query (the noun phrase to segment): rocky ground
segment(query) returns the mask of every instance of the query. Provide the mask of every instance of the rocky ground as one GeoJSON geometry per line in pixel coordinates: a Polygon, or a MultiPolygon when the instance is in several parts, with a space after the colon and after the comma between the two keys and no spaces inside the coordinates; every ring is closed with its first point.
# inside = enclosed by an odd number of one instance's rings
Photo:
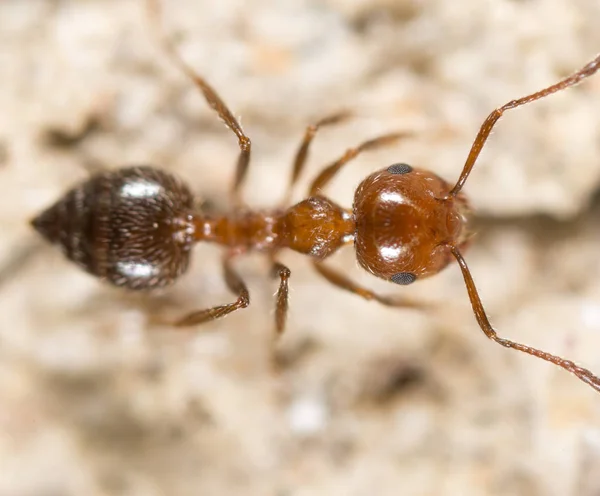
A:
{"type": "MultiPolygon", "coordinates": [[[[383,308],[325,285],[302,257],[287,252],[282,259],[292,269],[289,331],[278,345],[279,374],[272,371],[270,358],[275,282],[268,277],[268,263],[253,254],[237,265],[251,289],[250,308],[195,331],[183,332],[149,322],[149,310],[178,317],[189,310],[232,300],[220,276],[218,248],[198,246],[192,270],[171,290],[155,295],[131,295],[103,285],[65,261],[58,251],[39,242],[27,222],[95,168],[154,163],[185,178],[208,206],[224,209],[237,151],[236,141],[208,109],[198,92],[154,44],[141,0],[5,0],[0,3],[0,264],[0,496],[101,495],[385,496],[390,495],[598,495],[600,491],[600,395],[570,375],[542,361],[504,349],[486,339],[476,325],[457,266],[408,288],[393,287],[358,270],[350,247],[332,261],[366,284],[384,292],[405,292],[434,306],[427,312],[383,308]]],[[[362,156],[331,185],[331,197],[349,206],[355,186],[367,173],[399,161],[432,169],[450,181],[457,177],[480,124],[493,108],[554,82],[591,60],[600,49],[598,0],[295,0],[165,0],[164,25],[186,60],[212,81],[253,140],[253,161],[246,189],[247,202],[256,207],[277,204],[283,196],[294,152],[308,123],[341,108],[354,110],[355,120],[320,133],[295,198],[301,198],[312,175],[350,146],[390,130],[409,130],[415,135],[392,148],[362,156]]],[[[578,87],[507,115],[495,131],[465,189],[475,212],[473,244],[466,257],[498,333],[573,359],[600,373],[600,74],[578,87]]]]}

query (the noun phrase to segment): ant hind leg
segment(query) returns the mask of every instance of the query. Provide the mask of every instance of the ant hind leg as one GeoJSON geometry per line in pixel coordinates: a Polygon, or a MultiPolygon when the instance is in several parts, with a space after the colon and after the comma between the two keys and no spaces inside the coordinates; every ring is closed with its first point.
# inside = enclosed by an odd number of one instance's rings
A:
{"type": "Polygon", "coordinates": [[[245,308],[249,305],[250,301],[248,289],[241,278],[233,268],[231,264],[232,256],[225,256],[223,263],[223,267],[225,280],[228,287],[232,292],[238,295],[237,300],[233,303],[217,306],[207,309],[192,312],[177,321],[174,325],[178,327],[184,327],[196,325],[211,321],[225,316],[239,309],[245,308]]]}
{"type": "Polygon", "coordinates": [[[235,204],[241,205],[240,190],[246,176],[250,160],[251,150],[251,139],[244,134],[241,126],[224,102],[206,80],[194,71],[177,53],[170,42],[164,36],[160,28],[161,9],[159,0],[147,0],[147,5],[150,18],[159,43],[173,63],[181,69],[194,83],[202,93],[207,103],[218,115],[226,125],[237,137],[240,150],[238,158],[235,177],[231,192],[235,204]]]}

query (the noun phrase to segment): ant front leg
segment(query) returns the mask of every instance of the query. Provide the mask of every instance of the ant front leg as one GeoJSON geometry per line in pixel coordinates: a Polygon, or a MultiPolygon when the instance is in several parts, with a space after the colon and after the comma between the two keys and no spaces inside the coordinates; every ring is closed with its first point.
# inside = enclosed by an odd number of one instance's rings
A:
{"type": "Polygon", "coordinates": [[[460,252],[456,247],[449,245],[450,250],[458,262],[466,285],[469,298],[477,321],[480,327],[487,337],[499,344],[505,347],[517,350],[542,359],[556,365],[573,374],[594,389],[600,392],[600,378],[587,369],[579,366],[571,361],[538,349],[503,338],[499,337],[490,323],[480,298],[469,269],[465,261],[460,252]]]}
{"type": "Polygon", "coordinates": [[[216,111],[218,115],[237,137],[240,150],[236,168],[236,173],[231,192],[235,204],[241,205],[240,190],[246,176],[250,160],[251,150],[251,141],[249,137],[245,135],[239,123],[215,90],[210,86],[206,80],[195,72],[177,53],[169,41],[164,38],[159,27],[159,22],[161,15],[160,0],[147,0],[148,9],[153,26],[159,42],[173,63],[179,67],[194,83],[200,90],[209,106],[216,111]]]}
{"type": "Polygon", "coordinates": [[[391,145],[400,139],[409,135],[405,131],[398,133],[393,133],[369,140],[361,144],[357,147],[348,149],[343,156],[321,171],[321,172],[313,181],[309,190],[309,196],[317,196],[321,194],[321,190],[326,186],[341,169],[345,165],[361,153],[368,150],[373,150],[391,145]]]}
{"type": "Polygon", "coordinates": [[[184,327],[201,324],[207,322],[223,317],[239,309],[245,308],[249,305],[250,301],[248,289],[241,278],[233,268],[231,263],[232,257],[227,255],[223,261],[223,268],[225,281],[229,289],[238,296],[236,301],[229,304],[217,306],[211,308],[193,312],[187,315],[174,324],[178,327],[184,327]]]}
{"type": "Polygon", "coordinates": [[[276,297],[276,308],[275,315],[276,333],[278,338],[284,332],[288,310],[289,289],[288,285],[288,281],[291,275],[290,269],[286,266],[276,261],[273,261],[272,270],[272,277],[280,277],[280,283],[276,297]]]}
{"type": "Polygon", "coordinates": [[[338,271],[327,266],[322,262],[314,261],[313,264],[318,273],[333,285],[339,288],[355,294],[367,300],[374,300],[386,306],[395,307],[421,308],[425,305],[405,298],[400,298],[384,295],[380,295],[373,291],[359,285],[338,271]]]}
{"type": "Polygon", "coordinates": [[[309,125],[306,129],[304,137],[302,142],[296,153],[292,172],[285,199],[285,203],[288,203],[291,197],[295,185],[305,166],[310,146],[318,130],[323,127],[337,124],[351,117],[351,112],[341,112],[324,118],[318,121],[317,123],[309,125]]]}

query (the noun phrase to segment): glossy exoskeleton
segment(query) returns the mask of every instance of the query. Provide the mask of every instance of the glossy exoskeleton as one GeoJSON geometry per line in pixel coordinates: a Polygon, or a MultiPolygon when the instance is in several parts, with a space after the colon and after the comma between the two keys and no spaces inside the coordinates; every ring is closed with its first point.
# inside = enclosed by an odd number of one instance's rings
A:
{"type": "MultiPolygon", "coordinates": [[[[280,278],[276,310],[277,333],[283,332],[288,305],[288,281],[291,271],[277,260],[278,252],[285,248],[310,256],[318,273],[331,283],[364,298],[392,306],[412,306],[408,299],[383,296],[359,285],[343,274],[327,266],[323,261],[341,247],[353,242],[359,264],[373,275],[400,285],[406,285],[439,272],[453,259],[457,260],[463,275],[476,319],[485,334],[500,345],[527,353],[558,365],[600,392],[600,378],[569,360],[497,336],[488,319],[461,251],[465,244],[465,218],[467,203],[461,191],[493,127],[504,112],[570,87],[597,72],[600,67],[600,55],[572,75],[540,91],[509,102],[491,113],[479,130],[458,180],[453,187],[432,172],[397,163],[368,176],[357,188],[352,209],[342,208],[323,194],[323,189],[342,168],[360,153],[392,144],[405,135],[397,133],[375,138],[347,151],[343,156],[322,170],[312,183],[306,199],[287,208],[258,211],[244,206],[239,194],[249,165],[251,144],[238,122],[212,87],[180,58],[168,43],[162,41],[170,58],[198,87],[209,104],[237,137],[240,151],[232,193],[232,210],[225,215],[213,216],[195,208],[192,194],[186,185],[172,175],[153,167],[135,167],[100,173],[74,188],[55,204],[33,220],[34,227],[48,240],[61,246],[67,257],[92,274],[117,285],[136,290],[162,287],[175,281],[189,266],[191,247],[198,242],[213,242],[224,247],[223,265],[225,281],[237,298],[234,302],[191,313],[174,324],[180,326],[195,325],[224,316],[249,304],[248,290],[231,263],[235,257],[248,251],[262,251],[270,257],[273,274],[280,278]]],[[[288,194],[292,189],[305,165],[311,141],[320,127],[334,125],[348,116],[342,113],[326,118],[308,127],[295,158],[288,194]]],[[[153,20],[158,20],[158,3],[154,0],[149,2],[153,20]]]]}
{"type": "Polygon", "coordinates": [[[186,270],[189,264],[192,239],[180,228],[180,219],[193,209],[194,199],[188,187],[172,175],[153,167],[133,167],[99,174],[73,188],[64,197],[33,220],[32,225],[49,241],[59,244],[67,257],[88,272],[116,285],[132,289],[150,289],[169,285],[186,270]]]}

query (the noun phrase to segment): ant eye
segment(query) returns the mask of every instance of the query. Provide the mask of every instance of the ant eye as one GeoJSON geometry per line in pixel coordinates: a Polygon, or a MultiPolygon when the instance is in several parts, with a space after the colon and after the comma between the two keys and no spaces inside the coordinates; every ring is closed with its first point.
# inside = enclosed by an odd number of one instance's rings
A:
{"type": "Polygon", "coordinates": [[[396,284],[401,285],[408,285],[413,283],[416,279],[416,278],[415,274],[408,272],[402,272],[396,274],[392,276],[390,280],[396,284]]]}
{"type": "Polygon", "coordinates": [[[402,174],[406,174],[412,172],[413,168],[409,165],[404,163],[398,163],[390,166],[387,170],[390,174],[396,174],[394,175],[402,174]]]}

